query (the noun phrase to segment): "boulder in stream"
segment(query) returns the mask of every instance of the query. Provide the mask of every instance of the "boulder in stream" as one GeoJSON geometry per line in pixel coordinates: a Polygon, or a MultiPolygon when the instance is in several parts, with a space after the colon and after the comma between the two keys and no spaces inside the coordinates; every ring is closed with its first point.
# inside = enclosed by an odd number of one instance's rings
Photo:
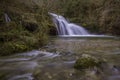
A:
{"type": "Polygon", "coordinates": [[[83,54],[81,58],[77,59],[74,65],[74,68],[77,69],[87,69],[91,68],[98,67],[100,68],[102,65],[103,62],[104,64],[105,60],[98,59],[94,57],[87,54],[83,54]]]}

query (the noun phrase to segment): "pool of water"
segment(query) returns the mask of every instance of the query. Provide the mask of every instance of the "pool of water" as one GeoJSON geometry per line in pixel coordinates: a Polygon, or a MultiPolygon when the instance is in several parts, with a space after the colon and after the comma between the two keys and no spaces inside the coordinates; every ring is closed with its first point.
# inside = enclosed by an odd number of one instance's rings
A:
{"type": "Polygon", "coordinates": [[[40,50],[33,50],[28,52],[20,53],[13,55],[4,57],[0,57],[0,79],[3,80],[120,80],[120,39],[116,37],[116,38],[111,37],[107,38],[99,37],[100,38],[91,36],[93,37],[91,38],[87,37],[77,38],[65,38],[67,37],[62,38],[58,37],[50,38],[50,42],[45,46],[44,47],[39,49],[40,50]],[[85,70],[77,70],[73,67],[76,60],[81,57],[82,54],[88,54],[97,58],[101,58],[106,60],[107,61],[107,65],[105,65],[104,70],[99,73],[96,72],[96,70],[87,69],[85,70]]]}

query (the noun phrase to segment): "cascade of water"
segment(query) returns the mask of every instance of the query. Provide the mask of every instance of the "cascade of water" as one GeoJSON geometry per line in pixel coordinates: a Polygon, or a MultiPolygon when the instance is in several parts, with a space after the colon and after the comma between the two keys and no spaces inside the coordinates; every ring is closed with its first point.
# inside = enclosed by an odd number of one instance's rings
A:
{"type": "Polygon", "coordinates": [[[4,13],[5,19],[6,22],[10,22],[11,20],[7,14],[8,13],[4,13]]]}
{"type": "Polygon", "coordinates": [[[88,30],[86,30],[82,27],[72,23],[69,23],[63,16],[54,14],[55,13],[48,13],[52,18],[53,22],[55,25],[57,29],[58,33],[58,35],[88,35],[90,34],[86,31],[88,30]]]}

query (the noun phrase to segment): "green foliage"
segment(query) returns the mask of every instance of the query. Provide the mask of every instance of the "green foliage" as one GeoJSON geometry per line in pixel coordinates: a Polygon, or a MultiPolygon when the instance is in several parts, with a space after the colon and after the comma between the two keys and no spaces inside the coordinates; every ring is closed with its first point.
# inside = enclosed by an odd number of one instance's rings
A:
{"type": "Polygon", "coordinates": [[[120,5],[120,0],[105,0],[104,3],[103,8],[102,6],[100,13],[101,11],[100,17],[101,15],[100,20],[100,30],[105,33],[106,33],[106,32],[110,34],[114,34],[115,36],[115,34],[120,35],[120,26],[119,28],[120,22],[119,24],[120,17],[118,16],[120,13],[120,9],[119,11],[120,6],[119,3],[120,5]]]}
{"type": "Polygon", "coordinates": [[[47,42],[47,35],[49,27],[48,29],[47,25],[49,24],[47,24],[48,22],[46,18],[48,18],[47,16],[47,12],[46,8],[41,8],[35,3],[29,0],[24,1],[18,0],[14,0],[8,1],[10,0],[3,0],[5,1],[0,1],[0,46],[1,44],[0,51],[0,55],[7,55],[16,53],[26,51],[33,49],[38,48],[46,44],[47,42]],[[12,21],[7,23],[5,22],[4,17],[4,13],[7,13],[10,18],[12,21]]]}
{"type": "Polygon", "coordinates": [[[5,56],[5,55],[9,55],[17,52],[21,52],[25,51],[29,49],[29,47],[22,42],[18,41],[20,42],[16,41],[18,42],[7,42],[3,44],[1,44],[1,46],[0,50],[1,54],[0,55],[5,56]]]}
{"type": "Polygon", "coordinates": [[[4,26],[1,26],[0,29],[0,46],[1,44],[0,51],[0,55],[4,56],[5,55],[9,55],[15,53],[26,51],[36,48],[37,48],[46,44],[47,40],[47,35],[44,35],[47,33],[39,32],[43,30],[37,30],[33,32],[32,30],[32,32],[27,29],[25,29],[25,27],[19,24],[19,25],[13,21],[12,21],[8,23],[4,23],[4,26]]]}
{"type": "Polygon", "coordinates": [[[0,35],[0,46],[1,44],[0,51],[0,55],[4,56],[5,55],[9,55],[15,53],[26,51],[33,49],[38,48],[46,44],[47,42],[47,37],[46,33],[41,32],[44,30],[41,30],[37,29],[37,30],[33,32],[32,30],[32,32],[27,29],[23,28],[25,27],[21,25],[18,25],[14,22],[8,22],[10,23],[6,23],[3,27],[0,27],[0,32],[1,30],[0,35]]]}
{"type": "Polygon", "coordinates": [[[16,24],[16,23],[11,21],[11,22],[5,24],[4,22],[4,26],[1,26],[0,29],[0,41],[5,42],[6,41],[10,41],[14,40],[14,41],[18,39],[19,39],[20,35],[23,35],[24,33],[24,32],[21,26],[16,24]]]}

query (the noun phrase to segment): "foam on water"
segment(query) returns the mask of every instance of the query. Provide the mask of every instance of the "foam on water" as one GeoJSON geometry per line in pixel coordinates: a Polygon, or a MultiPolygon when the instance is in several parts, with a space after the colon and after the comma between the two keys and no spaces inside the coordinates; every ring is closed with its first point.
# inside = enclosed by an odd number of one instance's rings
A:
{"type": "Polygon", "coordinates": [[[44,58],[53,58],[61,55],[53,53],[52,53],[44,51],[33,50],[25,53],[20,53],[15,55],[9,56],[11,57],[4,58],[2,59],[1,57],[0,62],[8,62],[21,61],[27,61],[33,59],[37,58],[35,57],[44,58]]]}

